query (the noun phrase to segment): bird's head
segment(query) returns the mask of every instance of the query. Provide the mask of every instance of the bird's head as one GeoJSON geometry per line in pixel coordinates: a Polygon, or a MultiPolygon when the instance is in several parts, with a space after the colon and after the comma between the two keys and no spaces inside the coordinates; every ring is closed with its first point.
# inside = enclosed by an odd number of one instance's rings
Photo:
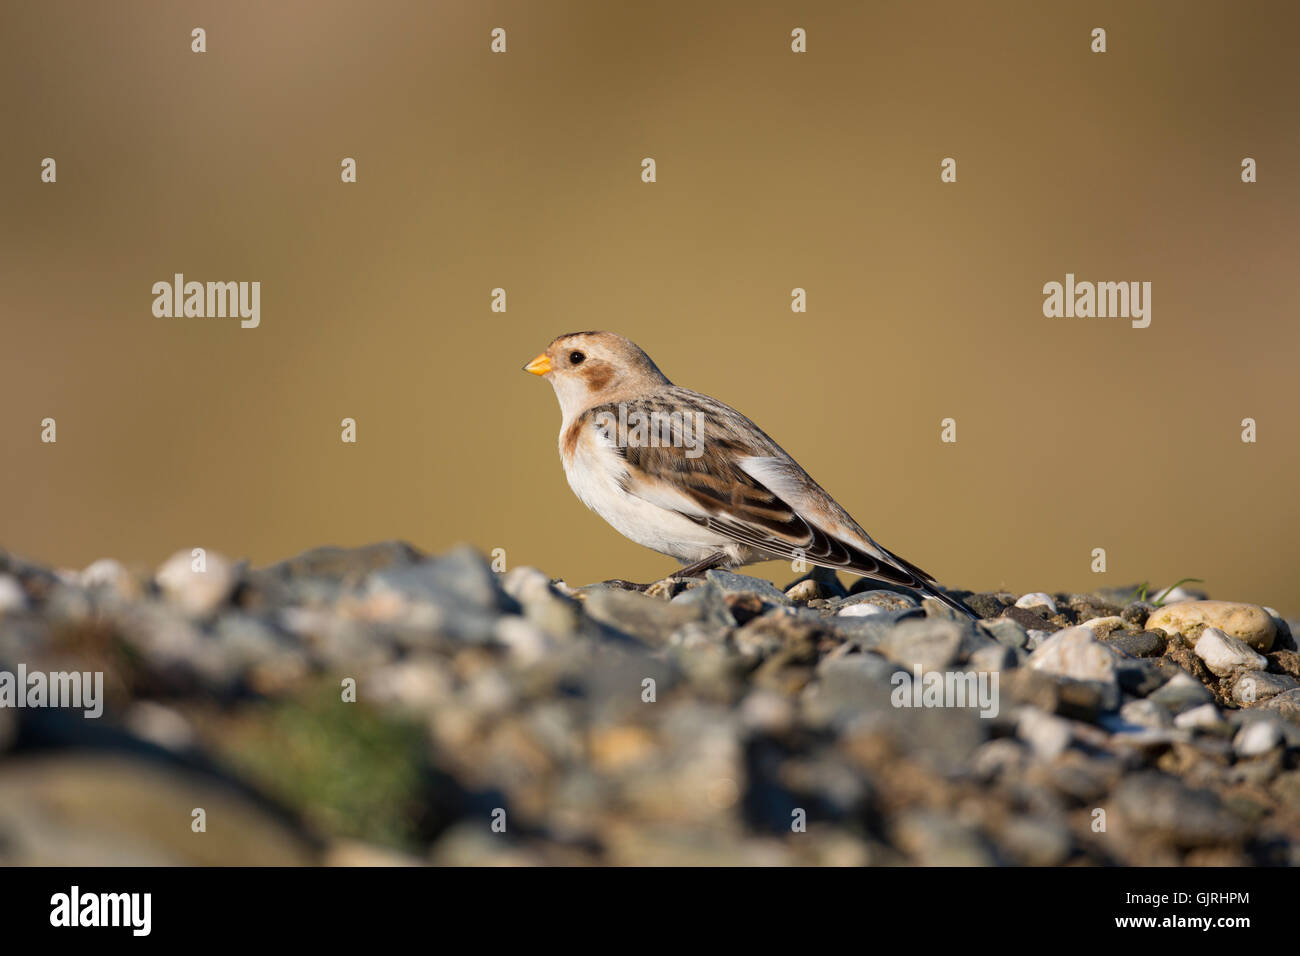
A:
{"type": "Polygon", "coordinates": [[[601,331],[567,333],[558,337],[541,353],[525,366],[524,370],[547,379],[551,382],[566,418],[578,414],[595,405],[637,395],[669,382],[650,358],[634,343],[614,333],[601,331]]]}

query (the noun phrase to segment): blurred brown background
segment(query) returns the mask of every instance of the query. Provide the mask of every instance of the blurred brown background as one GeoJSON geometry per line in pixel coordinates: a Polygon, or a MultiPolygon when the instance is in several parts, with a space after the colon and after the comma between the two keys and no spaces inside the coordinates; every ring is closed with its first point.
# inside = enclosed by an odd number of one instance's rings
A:
{"type": "Polygon", "coordinates": [[[551,389],[519,368],[561,331],[609,327],[639,342],[674,380],[732,403],[761,424],[884,543],[956,587],[1049,590],[1200,576],[1211,593],[1299,612],[1295,388],[1300,150],[1294,41],[1300,9],[1289,3],[595,3],[52,3],[4,5],[0,55],[6,97],[0,127],[0,546],[55,566],[78,567],[105,555],[154,565],[177,548],[203,546],[263,564],[311,546],[398,537],[435,551],[464,539],[576,583],[616,576],[651,581],[675,565],[624,540],[570,495],[555,451],[559,414],[551,389]],[[1152,281],[1153,324],[1139,331],[1121,319],[1044,319],[1041,286],[1069,272],[1081,280],[1152,281]],[[262,323],[153,317],[151,285],[178,272],[195,281],[261,280],[262,323]],[[1091,548],[1107,548],[1109,574],[1089,573],[1091,548]],[[507,28],[508,54],[489,53],[489,30],[507,28]],[[939,443],[940,419],[957,418],[959,443],[939,443]],[[358,419],[358,445],[339,442],[342,417],[358,419]],[[338,181],[342,157],[358,159],[358,184],[338,181]],[[793,287],[808,289],[809,314],[790,313],[793,287]],[[1242,157],[1259,161],[1259,183],[1240,183],[1242,157]],[[43,417],[58,419],[58,444],[40,444],[43,417]],[[1088,51],[1094,26],[1107,28],[1109,53],[1088,51]],[[789,52],[793,27],[808,30],[808,54],[789,52]],[[58,184],[39,182],[44,156],[58,160],[58,184]],[[1258,445],[1239,441],[1245,416],[1259,421],[1258,445]],[[958,183],[939,182],[944,156],[958,159],[958,183]],[[208,53],[190,53],[192,27],[207,29],[208,53]],[[639,181],[644,156],[658,160],[658,183],[639,181]],[[508,290],[507,314],[488,310],[496,286],[508,290]]]}

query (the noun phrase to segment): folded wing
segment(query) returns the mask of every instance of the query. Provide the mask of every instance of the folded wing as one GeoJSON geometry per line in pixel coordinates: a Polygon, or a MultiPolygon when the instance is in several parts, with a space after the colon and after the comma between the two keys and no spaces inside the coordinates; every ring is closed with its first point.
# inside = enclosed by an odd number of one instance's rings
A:
{"type": "MultiPolygon", "coordinates": [[[[937,586],[930,575],[881,547],[764,432],[729,406],[685,389],[675,388],[653,399],[623,404],[621,412],[629,422],[659,422],[650,443],[629,428],[627,441],[616,444],[625,461],[624,490],[704,526],[718,534],[778,558],[799,559],[834,570],[842,569],[896,585],[932,592],[937,586]]],[[[619,408],[603,409],[618,417],[619,408]]]]}

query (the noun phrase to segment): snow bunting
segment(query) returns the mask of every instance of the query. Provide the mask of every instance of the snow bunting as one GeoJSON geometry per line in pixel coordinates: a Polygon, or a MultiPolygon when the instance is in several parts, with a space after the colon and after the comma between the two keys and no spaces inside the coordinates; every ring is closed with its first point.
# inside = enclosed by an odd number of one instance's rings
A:
{"type": "Polygon", "coordinates": [[[971,617],[977,616],[961,602],[945,594],[931,575],[882,547],[768,435],[735,409],[705,395],[674,385],[638,346],[615,333],[591,331],[561,335],[523,369],[551,381],[563,413],[558,446],[568,482],[579,499],[627,538],[688,565],[677,573],[680,577],[772,559],[796,560],[918,590],[971,617]]]}

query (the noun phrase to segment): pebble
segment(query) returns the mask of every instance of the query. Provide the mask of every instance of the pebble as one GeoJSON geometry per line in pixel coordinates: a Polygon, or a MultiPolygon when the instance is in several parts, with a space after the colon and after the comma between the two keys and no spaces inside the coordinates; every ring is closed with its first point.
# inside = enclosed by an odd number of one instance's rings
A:
{"type": "Polygon", "coordinates": [[[492,571],[485,558],[471,547],[461,546],[440,557],[426,559],[413,563],[387,565],[369,573],[366,579],[368,593],[390,596],[406,602],[498,613],[516,613],[519,609],[518,602],[505,593],[496,574],[492,571]]]}
{"type": "Polygon", "coordinates": [[[777,605],[784,605],[789,603],[787,596],[768,581],[730,572],[713,569],[706,572],[706,579],[719,587],[724,595],[754,595],[766,604],[777,605]]]}
{"type": "Polygon", "coordinates": [[[1231,696],[1235,702],[1247,706],[1267,700],[1300,687],[1300,682],[1288,675],[1274,674],[1258,670],[1242,671],[1232,683],[1231,696]]]}
{"type": "Polygon", "coordinates": [[[1017,622],[1028,631],[1042,631],[1053,632],[1060,629],[1060,625],[1050,620],[1041,613],[1041,609],[1035,608],[1019,608],[1012,605],[1004,609],[1002,616],[1017,622]]]}
{"type": "Polygon", "coordinates": [[[121,597],[126,598],[139,597],[140,590],[131,574],[123,564],[110,558],[94,561],[76,576],[77,583],[82,587],[88,589],[104,589],[121,597]]]}
{"type": "Polygon", "coordinates": [[[237,582],[234,566],[222,556],[209,550],[204,554],[201,571],[195,569],[197,560],[190,550],[182,550],[175,553],[159,567],[154,577],[155,582],[166,598],[192,617],[204,617],[213,613],[226,602],[232,593],[237,582]]]}
{"type": "Polygon", "coordinates": [[[993,866],[997,861],[984,836],[974,827],[939,813],[915,810],[906,812],[896,827],[895,840],[917,858],[917,862],[924,866],[959,867],[993,866]]]}
{"type": "Polygon", "coordinates": [[[1081,626],[1089,629],[1098,637],[1104,639],[1111,635],[1115,631],[1124,629],[1127,623],[1120,617],[1116,615],[1101,617],[1095,617],[1082,622],[1081,626]]]}
{"type": "Polygon", "coordinates": [[[175,710],[161,704],[146,700],[133,703],[124,716],[124,724],[131,732],[144,739],[172,751],[181,751],[194,747],[197,742],[197,736],[191,722],[175,710]]]}
{"type": "Polygon", "coordinates": [[[579,603],[556,588],[545,574],[535,568],[520,566],[503,574],[500,581],[503,591],[523,608],[524,615],[529,622],[549,636],[561,639],[573,633],[578,627],[581,613],[579,603]]]}
{"type": "Polygon", "coordinates": [[[1261,709],[1273,711],[1278,713],[1289,721],[1300,725],[1300,689],[1292,689],[1280,693],[1267,699],[1260,705],[1261,709]]]}
{"type": "Polygon", "coordinates": [[[1176,675],[1150,694],[1150,699],[1164,707],[1176,716],[1192,709],[1213,701],[1213,694],[1206,686],[1180,669],[1176,675]]]}
{"type": "Polygon", "coordinates": [[[1069,721],[1053,715],[1034,707],[1022,707],[1018,713],[1016,723],[1016,735],[1031,747],[1035,754],[1042,760],[1053,760],[1066,750],[1072,740],[1071,725],[1069,721]]]}
{"type": "Polygon", "coordinates": [[[1219,630],[1244,642],[1257,651],[1265,654],[1271,649],[1277,629],[1272,616],[1262,607],[1250,604],[1210,600],[1196,600],[1160,607],[1149,616],[1146,626],[1150,629],[1158,628],[1169,634],[1184,634],[1193,644],[1196,639],[1194,632],[1198,625],[1219,630]]]}
{"type": "Polygon", "coordinates": [[[969,631],[969,625],[945,619],[923,618],[904,620],[895,625],[874,648],[885,657],[909,670],[919,668],[923,671],[940,671],[957,662],[966,636],[969,631]]]}
{"type": "Polygon", "coordinates": [[[1230,636],[1216,627],[1206,627],[1201,633],[1194,646],[1195,654],[1202,659],[1211,672],[1221,677],[1227,676],[1241,670],[1264,671],[1269,664],[1266,658],[1253,650],[1246,642],[1230,636]]]}
{"type": "Polygon", "coordinates": [[[1026,630],[1026,648],[1031,651],[1036,650],[1054,632],[1049,630],[1033,629],[1026,630]]]}
{"type": "Polygon", "coordinates": [[[1282,735],[1279,729],[1271,720],[1256,720],[1243,726],[1233,740],[1234,750],[1244,758],[1268,753],[1282,744],[1282,735]]]}
{"type": "MultiPolygon", "coordinates": [[[[1131,593],[1061,594],[1051,604],[990,591],[965,598],[986,620],[960,620],[935,603],[859,580],[849,595],[832,579],[808,576],[780,590],[763,579],[716,571],[702,580],[661,582],[650,592],[616,581],[574,588],[528,566],[497,573],[471,548],[429,557],[398,541],[362,548],[320,548],[253,572],[219,558],[232,580],[199,600],[190,574],[160,572],[157,590],[111,559],[61,577],[0,552],[0,574],[22,598],[0,622],[0,660],[58,660],[105,672],[106,709],[102,721],[68,723],[51,710],[0,710],[0,822],[0,862],[74,859],[39,800],[16,799],[6,742],[20,738],[26,767],[74,742],[87,755],[154,754],[155,773],[128,773],[116,784],[122,807],[147,806],[191,758],[219,770],[225,790],[273,793],[322,838],[294,862],[771,865],[883,864],[1186,865],[1216,861],[1266,865],[1300,863],[1300,779],[1284,761],[1300,743],[1300,662],[1281,623],[1265,669],[1212,673],[1217,639],[1253,666],[1260,662],[1197,622],[1184,639],[1142,629],[1152,609],[1123,603],[1131,593]],[[998,674],[996,714],[948,706],[900,706],[895,683],[918,667],[955,676],[998,674]],[[1085,815],[1096,806],[1113,810],[1115,840],[1088,834],[1085,815]],[[483,823],[496,806],[509,812],[509,834],[492,834],[483,823]],[[808,831],[791,835],[792,813],[806,812],[808,831]]],[[[157,847],[197,847],[153,814],[132,813],[149,837],[112,849],[91,831],[87,843],[105,864],[166,858],[157,847]]],[[[252,839],[219,849],[236,865],[259,853],[252,839]]],[[[179,806],[201,805],[167,789],[179,806]]]]}
{"type": "Polygon", "coordinates": [[[1047,638],[1029,657],[1028,666],[1033,669],[1077,680],[1094,681],[1109,685],[1116,683],[1116,654],[1098,639],[1087,627],[1073,627],[1059,631],[1047,638]]]}
{"type": "Polygon", "coordinates": [[[1015,651],[1011,648],[998,644],[994,644],[974,650],[969,656],[969,669],[978,672],[999,672],[1016,667],[1018,663],[1015,651]]]}
{"type": "Polygon", "coordinates": [[[839,609],[838,615],[842,617],[860,617],[874,615],[885,614],[887,609],[873,603],[865,602],[845,606],[839,609]]]}
{"type": "Polygon", "coordinates": [[[1144,657],[1159,656],[1165,650],[1165,640],[1160,634],[1150,631],[1113,631],[1106,638],[1107,644],[1113,648],[1134,657],[1144,657]]]}
{"type": "Polygon", "coordinates": [[[1065,862],[1071,854],[1073,842],[1068,827],[1058,819],[1048,814],[1031,813],[1026,815],[1017,815],[1005,824],[999,835],[1003,844],[1012,856],[1023,865],[1037,867],[1057,866],[1065,862]]]}
{"type": "Polygon", "coordinates": [[[1131,602],[1122,609],[1120,616],[1126,623],[1136,627],[1145,627],[1150,615],[1155,609],[1153,605],[1145,602],[1131,602]]]}
{"type": "Polygon", "coordinates": [[[823,599],[828,596],[828,592],[822,587],[818,581],[812,578],[808,578],[795,583],[788,588],[784,592],[786,598],[793,602],[800,602],[805,603],[812,600],[823,599]]]}
{"type": "Polygon", "coordinates": [[[1205,703],[1185,711],[1174,718],[1174,726],[1180,729],[1213,731],[1228,726],[1220,714],[1218,709],[1213,703],[1205,703]]]}
{"type": "Polygon", "coordinates": [[[999,643],[1014,649],[1026,649],[1028,645],[1028,631],[1017,621],[1003,617],[981,621],[981,626],[999,643]]]}
{"type": "Polygon", "coordinates": [[[1022,596],[1016,601],[1014,606],[1020,608],[1029,608],[1042,607],[1046,609],[1048,614],[1055,615],[1058,611],[1055,600],[1048,594],[1041,592],[1032,592],[1022,596]]]}
{"type": "Polygon", "coordinates": [[[1112,800],[1116,812],[1135,836],[1163,836],[1181,849],[1237,841],[1246,828],[1241,820],[1226,810],[1221,799],[1209,790],[1189,787],[1175,777],[1152,770],[1146,770],[1126,776],[1116,787],[1112,800]]]}
{"type": "Polygon", "coordinates": [[[1174,720],[1166,709],[1149,699],[1140,699],[1126,703],[1120,708],[1119,715],[1121,719],[1134,725],[1151,729],[1162,730],[1175,726],[1174,720]]]}
{"type": "Polygon", "coordinates": [[[12,613],[26,609],[26,595],[20,583],[12,575],[0,574],[0,615],[12,613]]]}

